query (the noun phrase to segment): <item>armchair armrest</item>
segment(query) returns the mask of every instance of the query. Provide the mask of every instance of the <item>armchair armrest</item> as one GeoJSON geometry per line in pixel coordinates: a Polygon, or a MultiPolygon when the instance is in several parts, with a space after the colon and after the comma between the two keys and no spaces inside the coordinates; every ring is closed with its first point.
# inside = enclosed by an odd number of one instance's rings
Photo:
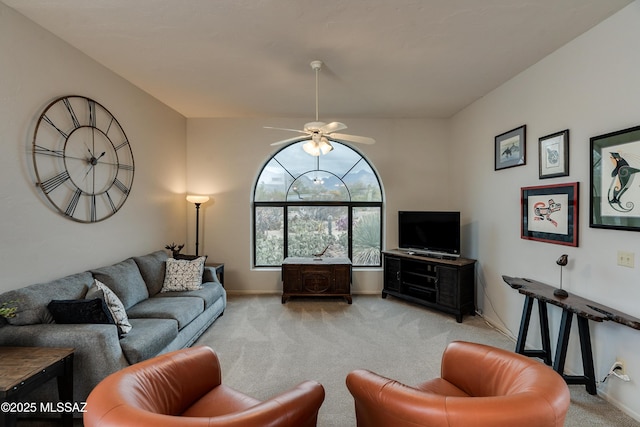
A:
{"type": "Polygon", "coordinates": [[[360,369],[351,372],[347,375],[346,382],[348,388],[354,399],[358,425],[382,426],[387,425],[397,427],[413,427],[419,425],[449,426],[446,416],[446,398],[435,394],[427,393],[364,369],[360,369]]]}

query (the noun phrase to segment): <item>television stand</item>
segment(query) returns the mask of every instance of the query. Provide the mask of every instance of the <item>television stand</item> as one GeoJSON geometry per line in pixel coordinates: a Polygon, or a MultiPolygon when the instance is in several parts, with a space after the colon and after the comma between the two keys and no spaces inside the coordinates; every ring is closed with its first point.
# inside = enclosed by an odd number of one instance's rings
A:
{"type": "Polygon", "coordinates": [[[475,260],[462,258],[446,259],[416,253],[412,254],[399,250],[383,251],[383,265],[384,271],[382,299],[389,295],[455,315],[457,323],[461,323],[464,314],[475,315],[475,260]]]}

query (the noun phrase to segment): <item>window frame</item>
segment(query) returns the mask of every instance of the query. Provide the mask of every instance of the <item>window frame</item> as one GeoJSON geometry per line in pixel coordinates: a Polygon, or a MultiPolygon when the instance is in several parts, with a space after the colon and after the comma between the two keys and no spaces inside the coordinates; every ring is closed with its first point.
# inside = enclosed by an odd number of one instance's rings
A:
{"type": "MultiPolygon", "coordinates": [[[[329,200],[307,201],[289,201],[285,195],[284,200],[274,201],[255,201],[256,195],[262,174],[269,163],[284,150],[289,149],[297,143],[288,145],[274,153],[265,161],[255,180],[252,195],[252,229],[251,233],[252,239],[252,267],[257,269],[278,267],[280,265],[262,264],[257,264],[257,237],[256,222],[257,210],[262,207],[273,207],[282,208],[283,228],[283,259],[288,256],[289,230],[288,218],[289,208],[304,207],[325,207],[338,206],[347,208],[348,227],[347,234],[347,250],[349,259],[353,260],[353,209],[371,207],[380,209],[380,217],[379,232],[380,237],[379,246],[382,253],[384,238],[384,191],[378,173],[368,159],[357,150],[345,144],[333,142],[331,144],[340,144],[353,151],[360,156],[360,161],[364,161],[375,175],[380,192],[380,201],[333,201],[329,200]]],[[[280,164],[283,168],[293,179],[292,184],[297,178],[314,170],[323,171],[336,175],[331,170],[316,168],[304,172],[294,177],[284,165],[280,164]]],[[[353,265],[353,268],[380,268],[383,264],[381,255],[378,264],[358,265],[353,265]]],[[[347,191],[351,199],[351,192],[347,186],[347,191]]]]}

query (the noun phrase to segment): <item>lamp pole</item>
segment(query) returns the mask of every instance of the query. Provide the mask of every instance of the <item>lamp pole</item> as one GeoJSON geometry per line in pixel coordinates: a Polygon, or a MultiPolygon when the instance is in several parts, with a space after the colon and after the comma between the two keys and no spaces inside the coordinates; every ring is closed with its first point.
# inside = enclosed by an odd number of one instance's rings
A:
{"type": "Polygon", "coordinates": [[[196,227],[195,248],[195,255],[198,256],[199,238],[199,211],[201,203],[195,203],[196,213],[196,227]]]}
{"type": "Polygon", "coordinates": [[[195,248],[195,255],[198,256],[199,252],[198,253],[199,243],[199,210],[202,203],[206,203],[210,198],[207,196],[203,196],[189,195],[186,197],[187,201],[195,204],[196,212],[196,225],[195,248]]]}

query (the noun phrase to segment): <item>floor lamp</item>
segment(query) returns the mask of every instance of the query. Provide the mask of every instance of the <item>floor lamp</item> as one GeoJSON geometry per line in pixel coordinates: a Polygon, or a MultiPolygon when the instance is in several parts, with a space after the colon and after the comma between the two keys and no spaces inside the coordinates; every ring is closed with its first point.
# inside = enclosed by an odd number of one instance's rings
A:
{"type": "Polygon", "coordinates": [[[196,212],[196,224],[195,251],[195,255],[198,256],[199,236],[199,211],[201,203],[206,203],[210,198],[207,196],[188,195],[185,199],[189,202],[195,204],[196,212]]]}

